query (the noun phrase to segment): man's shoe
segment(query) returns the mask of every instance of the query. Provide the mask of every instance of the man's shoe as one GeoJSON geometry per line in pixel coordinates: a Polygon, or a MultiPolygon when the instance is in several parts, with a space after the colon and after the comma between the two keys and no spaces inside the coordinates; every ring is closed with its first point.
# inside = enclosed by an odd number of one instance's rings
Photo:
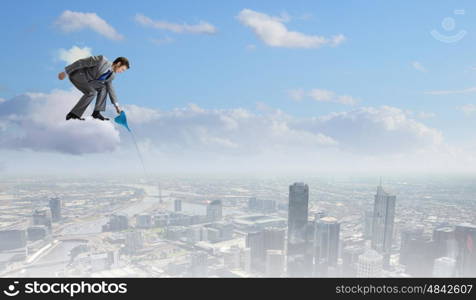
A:
{"type": "Polygon", "coordinates": [[[86,119],[77,116],[74,114],[70,112],[70,114],[69,112],[66,116],[66,120],[72,119],[76,119],[84,121],[86,119]]]}
{"type": "Polygon", "coordinates": [[[92,115],[93,118],[98,119],[103,121],[108,120],[110,119],[108,118],[107,118],[101,115],[99,111],[94,111],[92,115]]]}

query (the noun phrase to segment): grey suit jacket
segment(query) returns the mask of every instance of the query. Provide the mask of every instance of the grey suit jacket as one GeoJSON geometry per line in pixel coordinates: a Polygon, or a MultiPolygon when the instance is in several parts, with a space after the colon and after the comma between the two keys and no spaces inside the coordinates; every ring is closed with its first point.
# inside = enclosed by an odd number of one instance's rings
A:
{"type": "Polygon", "coordinates": [[[106,88],[106,90],[112,103],[116,106],[118,103],[116,94],[113,86],[112,81],[115,77],[115,72],[112,73],[107,80],[97,80],[100,76],[109,70],[113,70],[111,69],[112,63],[107,60],[103,55],[92,56],[82,59],[80,59],[69,65],[64,68],[68,76],[74,76],[74,73],[79,70],[83,70],[86,77],[90,86],[95,89],[99,89],[106,88]]]}

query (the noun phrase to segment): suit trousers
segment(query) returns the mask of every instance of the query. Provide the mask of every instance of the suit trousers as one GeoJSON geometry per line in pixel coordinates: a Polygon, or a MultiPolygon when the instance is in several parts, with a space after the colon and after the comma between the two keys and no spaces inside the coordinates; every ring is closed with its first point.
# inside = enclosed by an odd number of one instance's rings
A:
{"type": "Polygon", "coordinates": [[[86,75],[83,70],[78,70],[69,76],[70,80],[75,87],[84,94],[70,112],[76,115],[76,116],[81,117],[86,109],[94,98],[96,97],[95,111],[105,111],[106,107],[106,97],[107,93],[105,85],[101,83],[92,83],[87,79],[86,75]]]}

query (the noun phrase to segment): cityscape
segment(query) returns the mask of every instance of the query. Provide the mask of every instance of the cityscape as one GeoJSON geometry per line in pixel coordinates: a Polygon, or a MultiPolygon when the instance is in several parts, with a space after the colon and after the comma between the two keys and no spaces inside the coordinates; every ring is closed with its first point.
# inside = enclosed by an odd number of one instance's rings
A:
{"type": "Polygon", "coordinates": [[[229,278],[288,277],[476,277],[476,225],[475,179],[470,176],[431,175],[422,176],[305,176],[301,179],[291,176],[154,176],[146,180],[140,177],[122,178],[100,178],[45,176],[3,177],[0,184],[0,277],[225,277],[229,278]]]}

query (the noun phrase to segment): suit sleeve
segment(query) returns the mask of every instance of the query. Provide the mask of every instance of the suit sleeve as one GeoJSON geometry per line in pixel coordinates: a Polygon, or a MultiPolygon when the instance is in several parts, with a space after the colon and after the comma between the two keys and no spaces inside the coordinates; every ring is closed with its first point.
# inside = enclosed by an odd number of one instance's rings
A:
{"type": "Polygon", "coordinates": [[[111,102],[115,107],[118,103],[117,98],[114,87],[113,88],[112,81],[106,81],[105,86],[106,84],[106,89],[110,99],[111,102]]]}
{"type": "Polygon", "coordinates": [[[92,56],[82,59],[80,59],[69,65],[65,67],[65,72],[69,75],[75,71],[81,69],[86,68],[93,67],[99,64],[104,56],[100,55],[98,56],[92,56]]]}

